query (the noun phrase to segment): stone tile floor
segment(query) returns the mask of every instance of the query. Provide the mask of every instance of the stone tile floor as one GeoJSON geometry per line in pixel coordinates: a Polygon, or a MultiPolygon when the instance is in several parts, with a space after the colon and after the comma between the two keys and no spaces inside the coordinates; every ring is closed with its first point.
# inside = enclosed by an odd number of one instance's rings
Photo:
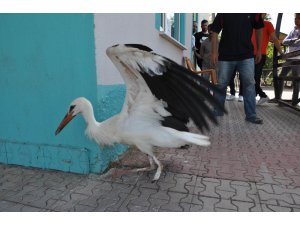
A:
{"type": "MultiPolygon", "coordinates": [[[[257,106],[257,115],[264,119],[264,125],[250,124],[244,121],[243,104],[235,101],[226,103],[229,114],[219,119],[220,126],[213,128],[205,134],[209,136],[212,144],[207,148],[192,146],[188,149],[157,149],[158,158],[162,161],[165,167],[162,176],[158,182],[152,184],[153,172],[149,172],[126,174],[116,178],[112,178],[109,173],[101,175],[95,174],[81,175],[56,171],[51,171],[8,165],[0,165],[0,211],[102,211],[121,211],[184,212],[221,211],[225,212],[240,211],[246,212],[253,211],[287,211],[300,212],[300,114],[288,108],[269,103],[263,106],[257,106]]],[[[116,165],[121,164],[125,166],[144,166],[148,164],[146,157],[134,148],[126,152],[116,165]]]]}

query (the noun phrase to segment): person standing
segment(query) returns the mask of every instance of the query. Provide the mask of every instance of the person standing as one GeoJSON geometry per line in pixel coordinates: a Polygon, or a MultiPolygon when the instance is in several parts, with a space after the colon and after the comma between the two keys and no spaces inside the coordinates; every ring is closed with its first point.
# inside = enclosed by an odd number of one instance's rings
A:
{"type": "MultiPolygon", "coordinates": [[[[295,26],[288,36],[283,40],[282,44],[288,46],[288,52],[292,52],[295,51],[300,50],[300,13],[295,13],[295,18],[294,20],[295,26]]],[[[286,77],[289,71],[292,70],[292,75],[296,77],[300,77],[300,66],[293,66],[291,67],[283,67],[280,76],[282,78],[286,77]]],[[[292,101],[292,105],[297,105],[298,101],[299,91],[300,86],[299,88],[300,82],[298,81],[293,81],[293,90],[292,101]]],[[[282,92],[283,92],[284,81],[285,80],[281,79],[278,84],[279,90],[279,96],[275,96],[275,99],[281,99],[282,92]]],[[[289,64],[293,63],[294,61],[298,61],[300,60],[300,56],[296,56],[291,58],[286,59],[286,63],[289,64]]]]}
{"type": "Polygon", "coordinates": [[[208,21],[206,20],[202,20],[201,23],[201,27],[202,31],[198,32],[197,32],[194,34],[195,42],[193,50],[196,57],[197,65],[198,65],[201,70],[202,68],[202,61],[203,61],[200,55],[201,44],[202,44],[204,40],[208,38],[209,35],[208,30],[208,21]]]}
{"type": "MultiPolygon", "coordinates": [[[[236,13],[231,14],[227,13],[224,14],[218,13],[212,25],[212,50],[211,61],[214,66],[218,61],[218,86],[223,93],[215,93],[215,96],[223,107],[224,106],[226,94],[226,88],[235,69],[239,72],[243,87],[244,109],[246,115],[245,120],[255,124],[262,124],[263,120],[257,117],[256,112],[256,108],[254,70],[254,63],[253,46],[251,40],[253,28],[256,29],[257,47],[257,52],[255,60],[258,63],[261,59],[261,49],[262,29],[264,25],[260,14],[236,13]],[[218,34],[222,31],[221,39],[219,45],[219,55],[216,46],[217,46],[218,34]]],[[[222,116],[225,114],[215,109],[215,116],[222,116]]]]}
{"type": "MultiPolygon", "coordinates": [[[[261,16],[264,21],[264,27],[262,30],[262,36],[261,53],[262,55],[261,60],[259,63],[255,64],[255,85],[256,95],[260,96],[259,102],[258,100],[257,105],[261,105],[267,102],[268,102],[269,98],[266,94],[262,89],[260,84],[261,82],[262,71],[266,61],[267,56],[266,58],[268,44],[270,40],[274,43],[274,45],[280,54],[284,54],[281,48],[280,43],[276,36],[274,27],[273,27],[272,23],[266,20],[265,21],[266,15],[266,13],[262,13],[261,16]]],[[[255,56],[257,51],[256,38],[256,33],[254,28],[252,36],[252,41],[254,48],[254,54],[255,56]]]]}
{"type": "MultiPolygon", "coordinates": [[[[202,69],[204,70],[209,69],[213,69],[217,70],[216,65],[212,65],[211,62],[210,57],[211,59],[211,32],[212,34],[211,28],[211,24],[209,24],[208,27],[208,31],[209,35],[207,39],[202,42],[200,49],[200,56],[202,60],[202,69]]],[[[203,78],[209,80],[209,74],[202,74],[203,78]]]]}

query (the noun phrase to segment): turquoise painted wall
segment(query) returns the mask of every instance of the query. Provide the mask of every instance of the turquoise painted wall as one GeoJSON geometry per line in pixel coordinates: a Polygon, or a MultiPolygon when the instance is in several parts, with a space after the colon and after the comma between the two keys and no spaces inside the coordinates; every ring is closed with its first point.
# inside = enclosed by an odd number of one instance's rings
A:
{"type": "MultiPolygon", "coordinates": [[[[126,91],[124,84],[119,84],[117,85],[98,85],[97,88],[98,100],[97,109],[95,111],[98,116],[97,120],[101,122],[102,121],[107,119],[114,115],[119,113],[121,110],[124,102],[126,91]]],[[[105,168],[109,162],[117,159],[118,155],[122,154],[127,150],[128,146],[119,144],[103,149],[103,154],[101,155],[102,159],[102,167],[105,168]]]]}
{"type": "Polygon", "coordinates": [[[180,20],[180,40],[179,38],[180,44],[181,42],[184,46],[185,42],[186,28],[185,29],[186,23],[186,15],[185,13],[181,13],[179,14],[180,20]]]}
{"type": "Polygon", "coordinates": [[[161,13],[155,13],[155,28],[159,31],[160,30],[161,20],[161,13]]]}
{"type": "MultiPolygon", "coordinates": [[[[93,14],[0,14],[0,96],[1,100],[0,117],[0,162],[4,163],[15,164],[83,173],[103,171],[107,166],[110,159],[116,158],[116,152],[124,152],[125,146],[119,146],[100,150],[98,146],[89,140],[84,134],[85,124],[83,118],[79,116],[74,119],[58,136],[54,136],[54,132],[66,112],[71,101],[80,96],[88,98],[96,108],[105,102],[109,102],[109,97],[98,102],[97,97],[102,95],[107,89],[96,86],[96,76],[93,14]]],[[[104,113],[102,117],[98,118],[98,110],[95,110],[97,119],[105,118],[109,112],[104,113]]],[[[115,87],[119,90],[123,88],[115,87]]]]}

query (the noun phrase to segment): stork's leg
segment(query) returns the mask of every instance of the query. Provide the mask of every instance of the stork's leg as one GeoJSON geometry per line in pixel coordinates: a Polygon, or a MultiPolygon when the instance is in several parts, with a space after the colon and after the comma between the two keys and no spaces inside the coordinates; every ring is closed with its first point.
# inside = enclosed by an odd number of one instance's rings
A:
{"type": "Polygon", "coordinates": [[[155,166],[153,161],[153,157],[149,155],[147,155],[149,160],[150,166],[150,167],[140,168],[134,169],[137,171],[135,172],[146,171],[151,171],[155,169],[155,166]]]}
{"type": "MultiPolygon", "coordinates": [[[[163,167],[161,163],[157,158],[153,152],[152,146],[138,145],[136,145],[142,152],[147,154],[148,156],[149,157],[151,157],[157,165],[158,167],[153,179],[152,182],[154,182],[158,180],[161,174],[163,167]]],[[[149,159],[150,163],[152,169],[154,169],[153,161],[149,158],[149,159]]]]}
{"type": "Polygon", "coordinates": [[[153,153],[152,157],[154,161],[158,166],[157,170],[152,181],[153,182],[157,181],[160,177],[163,167],[162,163],[158,160],[154,154],[153,153]]]}

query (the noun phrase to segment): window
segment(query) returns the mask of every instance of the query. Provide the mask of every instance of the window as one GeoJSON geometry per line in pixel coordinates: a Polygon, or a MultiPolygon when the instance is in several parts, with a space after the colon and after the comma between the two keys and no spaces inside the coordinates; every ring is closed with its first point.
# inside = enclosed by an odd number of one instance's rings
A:
{"type": "Polygon", "coordinates": [[[179,41],[180,41],[180,17],[178,13],[161,13],[160,27],[160,31],[164,31],[166,34],[179,41]]]}
{"type": "Polygon", "coordinates": [[[186,49],[184,45],[185,45],[185,13],[156,13],[155,16],[155,26],[158,31],[160,31],[160,35],[173,43],[179,47],[183,49],[186,49]]]}

